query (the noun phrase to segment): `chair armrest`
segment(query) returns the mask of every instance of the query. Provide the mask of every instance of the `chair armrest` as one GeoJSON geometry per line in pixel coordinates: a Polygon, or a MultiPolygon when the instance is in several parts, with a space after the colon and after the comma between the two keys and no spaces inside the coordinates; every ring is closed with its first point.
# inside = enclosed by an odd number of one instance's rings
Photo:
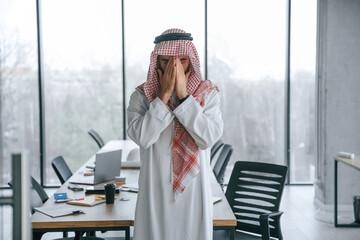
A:
{"type": "Polygon", "coordinates": [[[261,214],[259,217],[260,225],[262,236],[262,240],[270,240],[270,236],[269,219],[271,217],[276,218],[280,218],[283,213],[282,211],[276,211],[278,212],[273,212],[265,214],[261,214]]]}

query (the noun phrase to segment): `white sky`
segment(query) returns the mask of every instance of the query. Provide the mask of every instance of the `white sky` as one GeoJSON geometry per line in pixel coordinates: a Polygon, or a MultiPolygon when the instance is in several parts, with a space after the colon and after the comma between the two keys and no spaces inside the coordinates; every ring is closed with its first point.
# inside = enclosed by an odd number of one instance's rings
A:
{"type": "MultiPolygon", "coordinates": [[[[283,79],[285,62],[285,45],[286,35],[285,26],[286,0],[249,0],[245,1],[233,0],[208,0],[208,47],[209,57],[216,56],[229,64],[233,70],[235,78],[256,79],[266,76],[270,76],[275,79],[283,79]]],[[[80,69],[86,67],[92,68],[105,63],[115,66],[120,66],[122,57],[121,46],[121,0],[43,0],[42,11],[43,42],[45,58],[45,63],[55,69],[80,69]]],[[[202,62],[204,58],[204,0],[184,0],[180,2],[173,0],[125,0],[126,64],[133,65],[138,64],[142,72],[148,69],[149,57],[154,45],[152,40],[164,30],[173,27],[178,27],[192,33],[202,62]]],[[[292,37],[292,67],[314,72],[315,60],[316,2],[309,0],[292,0],[295,11],[292,15],[293,28],[292,37]]],[[[5,36],[18,29],[21,38],[36,44],[36,16],[35,1],[23,0],[10,1],[0,0],[0,28],[5,36]]]]}

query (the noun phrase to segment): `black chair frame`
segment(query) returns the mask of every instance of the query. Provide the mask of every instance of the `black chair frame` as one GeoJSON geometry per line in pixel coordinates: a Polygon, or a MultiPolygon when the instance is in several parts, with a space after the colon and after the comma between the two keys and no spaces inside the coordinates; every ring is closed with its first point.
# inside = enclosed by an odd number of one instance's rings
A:
{"type": "Polygon", "coordinates": [[[280,223],[280,218],[283,212],[279,211],[279,208],[284,187],[287,170],[286,166],[268,163],[239,161],[235,163],[225,195],[237,219],[237,225],[235,229],[258,234],[261,234],[263,240],[268,240],[272,237],[280,239],[283,239],[280,223]]]}
{"type": "Polygon", "coordinates": [[[102,148],[104,146],[104,142],[102,138],[100,136],[95,130],[91,129],[88,132],[89,135],[95,140],[99,147],[100,148],[102,148]]]}
{"type": "Polygon", "coordinates": [[[213,166],[213,171],[218,182],[221,186],[223,185],[225,172],[226,168],[231,157],[232,153],[234,149],[233,146],[232,146],[228,144],[224,144],[219,155],[214,167],[213,166]]]}
{"type": "Polygon", "coordinates": [[[51,163],[53,168],[61,183],[62,184],[63,184],[73,175],[70,169],[62,156],[57,156],[59,157],[54,158],[51,163]]]}

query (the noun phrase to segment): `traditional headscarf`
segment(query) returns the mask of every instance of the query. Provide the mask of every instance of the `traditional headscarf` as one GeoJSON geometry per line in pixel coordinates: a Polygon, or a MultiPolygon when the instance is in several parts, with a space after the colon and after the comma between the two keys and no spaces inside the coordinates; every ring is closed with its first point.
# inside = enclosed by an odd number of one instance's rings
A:
{"type": "MultiPolygon", "coordinates": [[[[137,87],[151,103],[159,95],[160,89],[160,84],[157,73],[158,63],[158,55],[180,56],[185,55],[189,56],[189,69],[190,73],[188,78],[187,87],[187,93],[193,96],[203,107],[205,97],[214,89],[219,90],[210,80],[203,80],[200,70],[200,63],[198,54],[196,49],[189,34],[182,30],[178,29],[169,29],[164,32],[158,37],[155,40],[156,45],[151,55],[149,68],[146,82],[137,87]]],[[[194,140],[183,125],[175,117],[175,131],[173,139],[172,153],[173,189],[175,200],[178,195],[184,191],[186,186],[192,179],[196,177],[200,169],[199,153],[199,149],[194,140]]],[[[174,102],[171,97],[167,104],[172,111],[178,106],[179,102],[174,102]]]]}

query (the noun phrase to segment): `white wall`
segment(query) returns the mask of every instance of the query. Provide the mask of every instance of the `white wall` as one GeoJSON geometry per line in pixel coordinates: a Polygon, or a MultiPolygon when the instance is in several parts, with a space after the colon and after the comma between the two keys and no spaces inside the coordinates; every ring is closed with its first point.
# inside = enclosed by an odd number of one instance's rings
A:
{"type": "MultiPolygon", "coordinates": [[[[360,154],[360,0],[318,0],[318,32],[317,55],[317,128],[318,137],[317,146],[318,153],[317,166],[317,177],[315,197],[317,201],[327,205],[332,205],[334,202],[334,161],[333,157],[339,151],[354,152],[360,154]]],[[[348,167],[343,164],[339,164],[339,203],[347,205],[352,203],[351,196],[355,194],[360,195],[360,172],[348,167]]]]}

